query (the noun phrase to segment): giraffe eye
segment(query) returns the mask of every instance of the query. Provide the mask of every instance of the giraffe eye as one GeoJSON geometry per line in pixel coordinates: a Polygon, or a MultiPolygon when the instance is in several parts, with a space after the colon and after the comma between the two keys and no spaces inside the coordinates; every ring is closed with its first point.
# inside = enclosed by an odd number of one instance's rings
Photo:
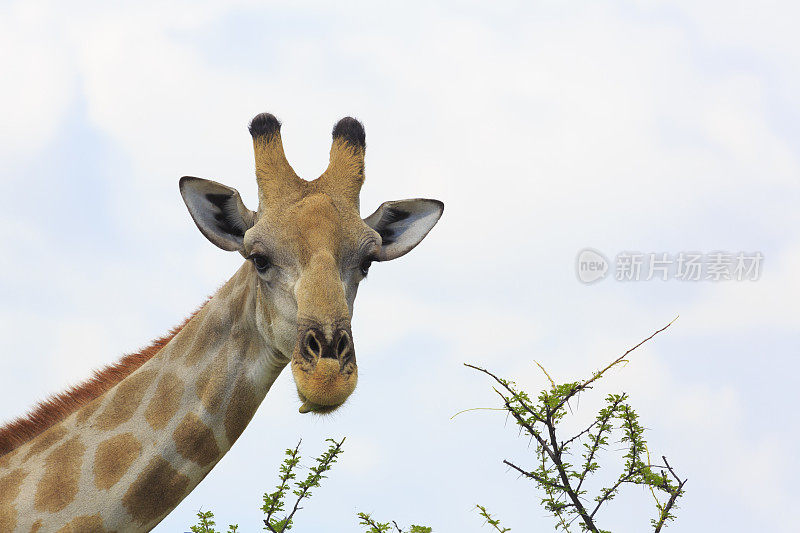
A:
{"type": "Polygon", "coordinates": [[[268,270],[271,265],[271,262],[267,256],[262,255],[258,254],[250,255],[250,259],[251,259],[257,271],[262,274],[268,270]]]}
{"type": "Polygon", "coordinates": [[[369,269],[372,263],[372,259],[365,259],[361,264],[359,267],[360,272],[364,278],[365,277],[366,277],[369,271],[369,269]]]}

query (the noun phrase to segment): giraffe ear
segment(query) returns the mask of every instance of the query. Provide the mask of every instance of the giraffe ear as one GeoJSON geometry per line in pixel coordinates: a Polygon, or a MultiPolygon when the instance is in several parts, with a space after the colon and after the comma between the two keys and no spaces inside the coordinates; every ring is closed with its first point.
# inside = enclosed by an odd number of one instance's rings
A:
{"type": "Polygon", "coordinates": [[[205,237],[218,247],[228,251],[238,251],[243,254],[243,241],[245,232],[255,224],[256,214],[245,207],[238,192],[234,189],[213,181],[184,175],[179,182],[179,188],[184,201],[195,223],[205,237]]]}
{"type": "Polygon", "coordinates": [[[410,199],[385,202],[371,215],[364,219],[365,223],[379,233],[382,239],[382,244],[377,261],[383,261],[392,260],[405,254],[418,245],[438,221],[443,213],[444,205],[441,201],[429,199],[410,199]]]}

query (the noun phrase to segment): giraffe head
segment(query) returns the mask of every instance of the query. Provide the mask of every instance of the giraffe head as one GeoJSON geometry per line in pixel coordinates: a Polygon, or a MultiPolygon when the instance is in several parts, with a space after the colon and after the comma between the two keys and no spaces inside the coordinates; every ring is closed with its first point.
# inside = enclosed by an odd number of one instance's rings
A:
{"type": "Polygon", "coordinates": [[[289,360],[302,405],[300,412],[328,412],[340,406],[354,390],[358,375],[351,324],[354,302],[359,283],[365,278],[372,263],[391,260],[406,254],[420,242],[438,221],[443,211],[443,203],[437,200],[417,199],[384,202],[371,216],[361,219],[358,197],[364,180],[365,133],[361,123],[348,116],[334,126],[329,166],[319,178],[308,182],[297,176],[284,155],[279,122],[274,116],[265,113],[255,116],[249,127],[253,140],[259,199],[258,210],[254,212],[245,207],[237,190],[212,181],[187,176],[180,180],[181,194],[198,228],[212,243],[225,250],[239,252],[248,260],[257,290],[256,321],[260,331],[281,356],[289,360]]]}

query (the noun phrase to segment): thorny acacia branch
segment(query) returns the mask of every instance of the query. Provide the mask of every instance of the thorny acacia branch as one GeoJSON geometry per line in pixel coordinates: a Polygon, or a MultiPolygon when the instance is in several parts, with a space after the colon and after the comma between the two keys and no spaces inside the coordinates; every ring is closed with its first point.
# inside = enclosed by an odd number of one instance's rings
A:
{"type": "MultiPolygon", "coordinates": [[[[556,528],[567,532],[575,519],[582,530],[603,533],[596,523],[597,512],[615,497],[623,484],[637,484],[666,493],[670,497],[663,506],[656,498],[658,517],[650,521],[655,533],[659,533],[669,520],[673,520],[677,501],[683,494],[686,481],[679,478],[664,457],[664,466],[650,464],[642,460],[642,456],[647,450],[644,431],[633,408],[627,403],[628,397],[625,393],[607,395],[605,406],[587,428],[567,440],[558,440],[559,423],[566,414],[566,403],[577,394],[588,389],[610,369],[624,362],[629,354],[669,327],[674,320],[628,350],[586,380],[558,385],[542,366],[537,362],[550,383],[550,389],[541,391],[534,402],[526,392],[517,389],[513,382],[499,377],[486,369],[470,364],[464,365],[491,377],[500,387],[494,389],[502,399],[503,409],[509,413],[520,428],[535,440],[541,465],[532,470],[524,469],[507,460],[505,464],[527,478],[532,480],[546,493],[541,502],[557,519],[556,528]],[[583,482],[600,467],[597,462],[598,452],[606,449],[611,433],[622,433],[621,440],[626,446],[624,470],[609,487],[601,489],[591,510],[586,507],[586,490],[583,482]],[[569,463],[569,458],[574,455],[569,447],[581,441],[584,449],[582,464],[578,468],[569,463]]],[[[486,510],[479,506],[482,513],[486,510]]]]}

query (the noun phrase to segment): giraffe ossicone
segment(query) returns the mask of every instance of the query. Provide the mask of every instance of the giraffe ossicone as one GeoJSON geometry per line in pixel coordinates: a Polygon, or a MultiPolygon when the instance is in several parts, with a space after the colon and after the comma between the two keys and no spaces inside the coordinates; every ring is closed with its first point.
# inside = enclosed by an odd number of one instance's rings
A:
{"type": "Polygon", "coordinates": [[[399,258],[417,245],[440,219],[444,205],[437,200],[417,199],[386,202],[363,220],[359,212],[359,193],[364,180],[365,132],[360,122],[347,116],[334,126],[329,166],[321,176],[309,182],[298,177],[284,156],[279,120],[264,112],[250,122],[259,195],[257,210],[248,209],[235,189],[210,180],[184,176],[180,181],[180,193],[197,227],[216,247],[240,253],[246,260],[233,276],[182,325],[147,348],[97,373],[88,381],[39,404],[31,413],[0,427],[0,531],[43,532],[150,531],[210,472],[242,433],[282,369],[290,365],[301,402],[300,412],[326,413],[340,407],[354,390],[358,375],[351,321],[357,288],[373,263],[399,258]]]}

